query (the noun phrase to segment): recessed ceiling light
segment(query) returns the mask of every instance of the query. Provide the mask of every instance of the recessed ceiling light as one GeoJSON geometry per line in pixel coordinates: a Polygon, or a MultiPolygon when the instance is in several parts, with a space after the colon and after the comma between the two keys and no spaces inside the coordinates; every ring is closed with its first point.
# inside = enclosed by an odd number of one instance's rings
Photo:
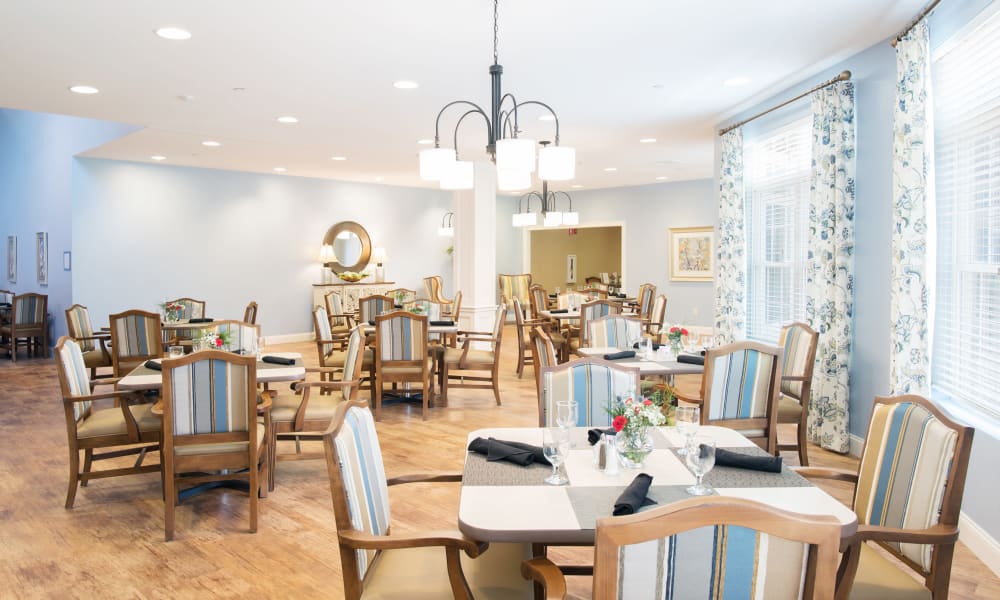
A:
{"type": "Polygon", "coordinates": [[[544,114],[539,117],[540,122],[541,121],[553,121],[555,120],[555,116],[551,114],[544,114]]]}
{"type": "Polygon", "coordinates": [[[583,187],[582,185],[578,184],[573,184],[571,187],[574,189],[579,189],[583,187]]]}
{"type": "Polygon", "coordinates": [[[285,172],[287,169],[284,167],[278,166],[280,167],[275,167],[272,169],[276,172],[285,172]]]}
{"type": "Polygon", "coordinates": [[[414,89],[419,87],[419,84],[413,81],[405,80],[394,81],[393,86],[398,89],[414,89]]]}
{"type": "Polygon", "coordinates": [[[732,87],[746,85],[751,80],[747,77],[743,76],[739,76],[728,79],[723,82],[725,86],[732,87]]]}
{"type": "Polygon", "coordinates": [[[343,156],[333,156],[332,155],[331,160],[338,161],[346,161],[347,159],[347,157],[343,156]]]}
{"type": "Polygon", "coordinates": [[[641,143],[654,143],[658,140],[656,138],[648,137],[646,138],[642,138],[638,141],[641,143]]]}
{"type": "Polygon", "coordinates": [[[188,95],[184,94],[186,95],[179,95],[178,94],[177,99],[181,101],[188,102],[192,101],[196,98],[192,95],[188,95]]]}
{"type": "Polygon", "coordinates": [[[379,176],[377,177],[375,177],[374,180],[376,182],[381,182],[383,181],[383,177],[379,176]]]}
{"type": "Polygon", "coordinates": [[[89,95],[98,93],[100,91],[95,87],[84,85],[76,85],[69,87],[69,91],[79,94],[89,95]]]}
{"type": "Polygon", "coordinates": [[[662,89],[664,86],[664,84],[660,83],[655,83],[657,84],[652,84],[652,87],[655,89],[662,89]]]}
{"type": "Polygon", "coordinates": [[[206,140],[202,142],[203,147],[204,146],[211,147],[217,147],[221,146],[221,143],[217,141],[211,140],[206,140]]]}
{"type": "Polygon", "coordinates": [[[162,27],[155,31],[156,35],[162,38],[170,40],[186,40],[191,38],[192,34],[187,30],[177,27],[162,27]]]}
{"type": "Polygon", "coordinates": [[[285,124],[294,124],[299,122],[299,119],[293,116],[281,116],[276,119],[277,122],[285,124]]]}
{"type": "Polygon", "coordinates": [[[658,181],[664,181],[669,179],[668,177],[664,176],[660,176],[656,177],[657,182],[658,181]]]}
{"type": "Polygon", "coordinates": [[[431,139],[421,139],[417,141],[417,144],[424,145],[428,145],[433,144],[433,140],[431,139]]]}
{"type": "Polygon", "coordinates": [[[617,167],[608,167],[603,169],[606,172],[615,172],[618,170],[617,167]]]}
{"type": "Polygon", "coordinates": [[[149,157],[151,158],[149,159],[156,161],[162,161],[166,159],[166,157],[161,155],[154,155],[149,157]]]}

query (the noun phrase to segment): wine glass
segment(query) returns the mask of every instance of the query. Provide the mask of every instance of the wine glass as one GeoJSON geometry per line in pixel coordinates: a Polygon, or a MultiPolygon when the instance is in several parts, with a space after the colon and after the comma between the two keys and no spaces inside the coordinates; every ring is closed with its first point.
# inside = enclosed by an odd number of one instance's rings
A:
{"type": "Polygon", "coordinates": [[[703,477],[714,467],[716,446],[714,440],[704,438],[692,438],[686,452],[686,463],[697,478],[697,484],[686,488],[687,493],[698,496],[709,495],[714,492],[712,487],[703,484],[703,477]]]}
{"type": "Polygon", "coordinates": [[[686,456],[693,437],[697,432],[700,424],[700,409],[696,406],[678,406],[675,412],[675,417],[677,429],[685,438],[684,446],[678,452],[679,455],[686,456]]]}
{"type": "MultiPolygon", "coordinates": [[[[558,401],[556,405],[556,424],[564,431],[567,438],[569,438],[569,429],[577,425],[577,403],[571,400],[569,401],[558,401]]],[[[570,448],[574,445],[570,442],[570,448]]]]}
{"type": "Polygon", "coordinates": [[[547,427],[543,429],[543,451],[544,455],[553,466],[553,473],[543,481],[552,485],[564,485],[569,481],[559,473],[559,468],[563,463],[569,450],[568,439],[568,432],[560,428],[547,427]]]}

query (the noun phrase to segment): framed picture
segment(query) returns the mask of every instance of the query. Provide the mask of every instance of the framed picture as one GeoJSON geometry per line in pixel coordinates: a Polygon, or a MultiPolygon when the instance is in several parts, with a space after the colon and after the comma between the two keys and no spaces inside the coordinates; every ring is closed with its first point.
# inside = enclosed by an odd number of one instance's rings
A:
{"type": "Polygon", "coordinates": [[[47,286],[48,260],[47,233],[43,232],[36,232],[36,254],[37,280],[40,285],[47,286]]]}
{"type": "Polygon", "coordinates": [[[576,255],[567,255],[567,268],[566,283],[572,284],[576,284],[576,276],[577,268],[576,255]]]}
{"type": "Polygon", "coordinates": [[[714,266],[714,231],[713,227],[670,228],[670,279],[674,281],[712,281],[714,266]]]}
{"type": "Polygon", "coordinates": [[[16,283],[17,275],[17,237],[11,234],[7,239],[7,278],[10,283],[16,283]]]}

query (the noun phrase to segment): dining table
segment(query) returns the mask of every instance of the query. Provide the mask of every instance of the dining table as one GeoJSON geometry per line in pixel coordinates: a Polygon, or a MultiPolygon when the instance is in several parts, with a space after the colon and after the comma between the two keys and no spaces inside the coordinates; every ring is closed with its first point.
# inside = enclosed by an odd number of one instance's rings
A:
{"type": "MultiPolygon", "coordinates": [[[[674,375],[702,374],[704,370],[703,364],[695,364],[688,362],[680,362],[672,355],[665,356],[655,353],[649,358],[642,356],[641,352],[636,351],[634,357],[621,358],[612,360],[615,365],[639,369],[640,377],[653,376],[664,376],[668,383],[672,384],[674,375]]],[[[600,358],[606,355],[614,354],[622,351],[622,349],[613,347],[586,347],[578,349],[580,355],[600,358]]]]}
{"type": "MultiPolygon", "coordinates": [[[[524,467],[505,461],[488,461],[484,455],[468,451],[464,467],[458,518],[460,531],[471,538],[488,542],[511,542],[553,545],[593,545],[597,520],[611,515],[616,500],[640,472],[653,476],[647,495],[657,505],[641,508],[639,512],[690,498],[685,488],[696,483],[696,477],[677,453],[685,444],[685,438],[673,427],[656,427],[652,433],[653,449],[640,469],[620,468],[616,475],[609,475],[595,468],[593,447],[588,444],[587,428],[570,428],[571,447],[562,468],[569,481],[567,485],[549,485],[543,481],[553,471],[551,466],[535,463],[524,467]]],[[[712,487],[715,495],[752,500],[785,510],[812,515],[831,515],[840,522],[842,540],[852,536],[858,526],[854,512],[821,489],[785,466],[777,474],[717,465],[704,476],[704,483],[712,487]]],[[[701,426],[696,437],[712,439],[718,448],[742,454],[769,456],[766,452],[736,431],[716,426],[701,426]]],[[[469,432],[468,441],[483,437],[542,446],[542,428],[490,428],[469,432]]]]}
{"type": "MultiPolygon", "coordinates": [[[[305,379],[305,366],[300,353],[294,352],[272,352],[263,354],[261,358],[268,356],[295,360],[294,365],[277,364],[258,360],[256,365],[257,383],[272,383],[301,381],[305,379]]],[[[162,371],[147,367],[145,363],[141,363],[118,381],[118,389],[131,391],[158,390],[162,388],[162,371]]],[[[164,359],[151,359],[155,363],[159,363],[164,359]]]]}

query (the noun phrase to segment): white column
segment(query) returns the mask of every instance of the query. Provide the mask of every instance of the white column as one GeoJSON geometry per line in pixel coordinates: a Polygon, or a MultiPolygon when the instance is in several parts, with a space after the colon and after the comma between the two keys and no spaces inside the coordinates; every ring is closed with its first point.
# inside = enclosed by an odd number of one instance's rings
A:
{"type": "Polygon", "coordinates": [[[474,163],[474,189],[454,192],[455,219],[454,258],[453,262],[455,289],[462,291],[463,297],[459,327],[464,330],[492,331],[497,301],[496,246],[496,170],[492,162],[483,161],[474,163]]]}

